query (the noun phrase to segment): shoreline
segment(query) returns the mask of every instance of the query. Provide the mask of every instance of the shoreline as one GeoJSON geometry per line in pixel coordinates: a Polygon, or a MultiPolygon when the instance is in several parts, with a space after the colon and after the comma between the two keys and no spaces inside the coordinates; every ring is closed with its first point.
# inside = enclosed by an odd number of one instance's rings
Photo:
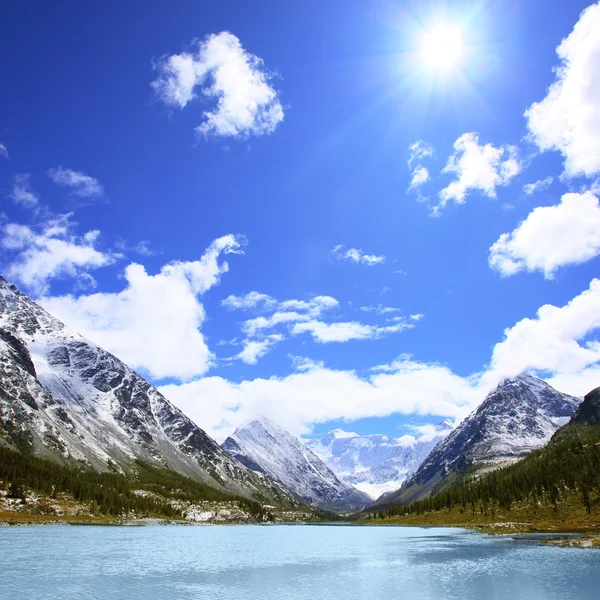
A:
{"type": "Polygon", "coordinates": [[[221,522],[200,522],[156,517],[120,518],[46,515],[8,511],[0,511],[0,528],[10,527],[57,526],[129,527],[174,526],[217,526],[246,525],[279,526],[291,525],[348,526],[412,527],[439,528],[456,528],[474,530],[481,534],[500,537],[510,537],[516,541],[537,542],[542,545],[577,548],[600,548],[600,529],[596,527],[569,526],[553,527],[540,527],[532,523],[495,523],[483,524],[461,523],[442,523],[352,522],[343,523],[337,522],[328,523],[324,522],[315,523],[307,522],[262,522],[245,521],[225,523],[221,522]]]}

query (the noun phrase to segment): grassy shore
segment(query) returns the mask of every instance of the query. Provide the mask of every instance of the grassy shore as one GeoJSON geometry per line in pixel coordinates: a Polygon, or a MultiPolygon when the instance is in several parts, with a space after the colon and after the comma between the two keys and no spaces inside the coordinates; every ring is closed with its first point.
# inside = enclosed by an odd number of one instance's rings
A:
{"type": "Polygon", "coordinates": [[[544,504],[514,504],[512,510],[503,510],[497,506],[484,512],[480,510],[473,511],[459,507],[417,514],[362,520],[362,523],[377,525],[402,525],[447,526],[475,528],[485,533],[494,534],[557,532],[587,532],[600,535],[600,512],[597,507],[588,514],[577,497],[573,496],[565,501],[559,503],[557,507],[544,504]]]}

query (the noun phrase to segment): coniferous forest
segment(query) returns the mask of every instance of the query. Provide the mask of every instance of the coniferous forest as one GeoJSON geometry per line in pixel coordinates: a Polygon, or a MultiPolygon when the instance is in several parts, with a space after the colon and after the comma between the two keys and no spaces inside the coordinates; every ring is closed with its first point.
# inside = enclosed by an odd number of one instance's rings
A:
{"type": "Polygon", "coordinates": [[[504,468],[481,475],[466,474],[452,486],[428,498],[406,505],[395,506],[370,514],[369,518],[410,518],[429,514],[436,521],[434,515],[452,512],[464,515],[465,519],[477,515],[485,517],[492,521],[498,518],[498,511],[507,512],[528,509],[534,510],[549,508],[556,514],[561,507],[563,513],[584,511],[589,515],[600,510],[600,426],[584,427],[572,427],[568,426],[558,431],[547,446],[516,463],[504,468]]]}
{"type": "Polygon", "coordinates": [[[232,502],[248,511],[257,521],[268,515],[260,503],[215,489],[166,468],[160,467],[138,460],[135,464],[135,476],[125,476],[115,470],[100,472],[88,467],[72,465],[61,465],[53,461],[41,458],[27,452],[17,452],[0,445],[0,480],[7,489],[9,498],[24,499],[31,491],[55,498],[59,494],[67,494],[77,501],[90,507],[90,512],[97,516],[121,517],[130,515],[181,518],[183,513],[177,506],[177,501],[192,503],[207,502],[232,502]]]}

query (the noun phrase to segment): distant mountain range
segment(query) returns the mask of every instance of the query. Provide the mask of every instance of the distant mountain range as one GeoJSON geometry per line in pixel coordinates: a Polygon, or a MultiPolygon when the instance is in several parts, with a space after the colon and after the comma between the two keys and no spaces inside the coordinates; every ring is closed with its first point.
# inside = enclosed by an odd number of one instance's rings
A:
{"type": "Polygon", "coordinates": [[[224,441],[222,447],[240,462],[250,469],[263,474],[290,491],[302,501],[323,508],[341,511],[354,511],[362,509],[371,502],[371,498],[338,478],[316,454],[297,438],[266,417],[258,417],[237,428],[233,434],[224,441]]]}
{"type": "Polygon", "coordinates": [[[70,461],[89,465],[99,470],[116,469],[124,473],[131,472],[137,459],[164,466],[218,489],[248,497],[280,503],[294,501],[291,495],[267,478],[243,466],[225,451],[200,428],[167,400],[151,385],[117,358],[69,328],[0,276],[0,442],[13,448],[26,449],[61,462],[70,461]]]}
{"type": "Polygon", "coordinates": [[[412,477],[405,481],[399,490],[380,499],[374,506],[386,506],[410,503],[428,496],[449,486],[463,475],[480,473],[513,463],[546,444],[559,427],[567,423],[580,404],[581,399],[557,391],[540,379],[524,375],[503,382],[485,398],[484,402],[449,435],[434,448],[412,477]]]}
{"type": "Polygon", "coordinates": [[[408,441],[404,438],[394,438],[382,434],[360,435],[340,429],[334,429],[319,439],[308,440],[307,446],[324,461],[331,470],[342,480],[370,496],[373,501],[385,493],[397,490],[407,478],[415,472],[437,443],[452,431],[452,424],[446,421],[435,426],[434,435],[426,441],[408,441]]]}

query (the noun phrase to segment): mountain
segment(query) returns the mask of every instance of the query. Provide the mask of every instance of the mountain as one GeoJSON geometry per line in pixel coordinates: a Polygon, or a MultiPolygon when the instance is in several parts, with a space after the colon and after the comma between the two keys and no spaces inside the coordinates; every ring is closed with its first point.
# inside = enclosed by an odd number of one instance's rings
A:
{"type": "Polygon", "coordinates": [[[578,436],[583,435],[597,434],[600,438],[600,386],[586,394],[583,401],[572,416],[569,422],[555,433],[552,439],[553,443],[578,436]]]}
{"type": "Polygon", "coordinates": [[[374,515],[399,524],[470,524],[486,525],[498,532],[508,533],[526,530],[574,530],[597,529],[600,513],[600,387],[588,393],[567,424],[558,429],[546,445],[506,467],[487,472],[473,478],[466,477],[428,497],[409,504],[392,506],[374,515]]]}
{"type": "Polygon", "coordinates": [[[557,391],[540,379],[522,374],[514,379],[507,379],[488,395],[482,404],[449,435],[436,446],[414,475],[406,481],[398,491],[381,499],[376,505],[406,504],[426,497],[448,486],[462,475],[494,469],[512,463],[546,444],[558,428],[566,423],[580,404],[580,399],[557,391]]]}
{"type": "Polygon", "coordinates": [[[375,434],[362,436],[339,429],[332,430],[320,439],[308,440],[307,445],[339,478],[375,499],[385,493],[397,490],[406,478],[415,472],[436,444],[451,432],[451,426],[447,421],[436,426],[432,440],[408,443],[405,438],[395,438],[380,434],[375,434]]]}
{"type": "Polygon", "coordinates": [[[222,447],[241,463],[253,470],[264,474],[294,494],[303,502],[323,508],[340,511],[359,510],[371,502],[370,498],[366,495],[340,480],[304,443],[269,419],[261,416],[237,428],[233,434],[224,441],[222,447]]]}
{"type": "Polygon", "coordinates": [[[161,395],[153,386],[115,357],[69,328],[0,276],[0,443],[15,448],[31,450],[37,455],[66,463],[77,461],[100,470],[115,469],[123,473],[131,472],[137,459],[168,468],[218,489],[256,499],[267,498],[271,501],[290,500],[289,496],[269,480],[252,472],[236,461],[201,429],[161,395]]]}

